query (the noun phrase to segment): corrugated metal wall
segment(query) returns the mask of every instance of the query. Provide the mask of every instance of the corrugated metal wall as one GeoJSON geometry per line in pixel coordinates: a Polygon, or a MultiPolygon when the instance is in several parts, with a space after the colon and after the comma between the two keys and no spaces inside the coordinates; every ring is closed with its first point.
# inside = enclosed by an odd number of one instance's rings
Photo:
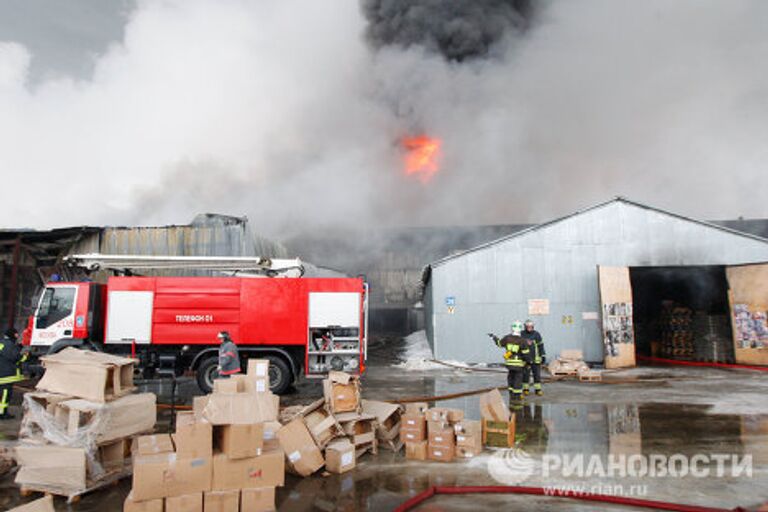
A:
{"type": "Polygon", "coordinates": [[[427,330],[437,358],[473,362],[500,362],[501,354],[485,333],[507,333],[512,320],[528,318],[528,299],[549,299],[550,315],[533,317],[545,340],[548,354],[555,355],[565,348],[582,348],[588,361],[603,361],[603,347],[599,320],[582,319],[582,313],[597,313],[600,309],[597,276],[597,265],[626,266],[723,265],[768,261],[768,243],[689,220],[619,199],[556,222],[446,260],[433,264],[428,289],[431,296],[425,305],[426,322],[432,324],[427,330]],[[455,300],[455,309],[450,313],[447,302],[455,300]],[[572,318],[572,323],[564,322],[564,318],[572,318]]]}
{"type": "MultiPolygon", "coordinates": [[[[88,253],[146,255],[203,256],[244,256],[287,257],[287,251],[282,245],[254,235],[249,226],[248,219],[206,214],[197,216],[190,225],[180,226],[146,227],[106,227],[99,233],[89,236],[81,241],[71,250],[69,254],[88,253]]],[[[150,275],[179,275],[179,271],[166,271],[164,272],[145,272],[150,275]]],[[[194,275],[206,275],[211,273],[206,271],[196,271],[194,275]]],[[[186,271],[187,276],[194,273],[186,271]]]]}

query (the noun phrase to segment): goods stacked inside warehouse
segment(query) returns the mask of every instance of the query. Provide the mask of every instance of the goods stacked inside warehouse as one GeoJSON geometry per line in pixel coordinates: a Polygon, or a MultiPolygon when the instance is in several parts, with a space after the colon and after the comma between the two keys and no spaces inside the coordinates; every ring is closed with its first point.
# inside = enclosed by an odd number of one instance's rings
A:
{"type": "Polygon", "coordinates": [[[130,474],[130,448],[133,440],[139,434],[152,431],[156,422],[156,396],[151,393],[131,394],[134,390],[133,382],[134,360],[68,348],[59,353],[41,358],[46,372],[37,385],[37,391],[26,393],[24,397],[24,413],[19,434],[20,442],[16,449],[16,456],[19,467],[16,479],[23,492],[38,491],[72,498],[130,474]]]}

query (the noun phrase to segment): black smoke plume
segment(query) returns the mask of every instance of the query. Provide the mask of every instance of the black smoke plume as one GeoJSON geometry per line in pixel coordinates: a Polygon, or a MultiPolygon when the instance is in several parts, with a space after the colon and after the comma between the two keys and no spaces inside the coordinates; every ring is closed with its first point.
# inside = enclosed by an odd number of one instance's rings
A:
{"type": "Polygon", "coordinates": [[[375,47],[394,45],[401,47],[421,46],[440,53],[450,60],[458,61],[488,55],[494,44],[503,40],[506,35],[522,31],[526,27],[531,11],[530,1],[517,0],[361,0],[362,10],[368,22],[366,33],[369,42],[375,47]]]}

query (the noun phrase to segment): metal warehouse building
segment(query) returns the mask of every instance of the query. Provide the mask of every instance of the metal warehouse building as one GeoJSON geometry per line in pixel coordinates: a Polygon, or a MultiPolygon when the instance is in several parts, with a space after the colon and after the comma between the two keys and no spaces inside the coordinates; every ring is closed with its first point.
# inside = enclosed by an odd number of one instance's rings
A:
{"type": "Polygon", "coordinates": [[[513,320],[533,319],[542,334],[550,357],[565,349],[581,349],[588,362],[604,362],[607,367],[633,366],[638,355],[659,355],[675,359],[727,361],[768,365],[768,264],[768,240],[706,222],[699,221],[624,199],[618,198],[551,222],[541,224],[432,263],[423,273],[426,335],[437,359],[476,362],[501,362],[502,355],[485,333],[505,334],[513,320]]]}

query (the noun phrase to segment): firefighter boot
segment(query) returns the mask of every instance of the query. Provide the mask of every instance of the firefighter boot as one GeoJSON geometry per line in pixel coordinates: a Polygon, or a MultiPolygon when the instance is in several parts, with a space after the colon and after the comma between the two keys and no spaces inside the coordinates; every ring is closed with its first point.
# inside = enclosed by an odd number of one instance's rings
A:
{"type": "Polygon", "coordinates": [[[543,391],[542,387],[540,383],[536,383],[534,384],[535,394],[538,396],[543,396],[543,391]]]}
{"type": "Polygon", "coordinates": [[[529,387],[528,385],[524,385],[523,388],[523,395],[528,396],[530,393],[529,387]]]}

